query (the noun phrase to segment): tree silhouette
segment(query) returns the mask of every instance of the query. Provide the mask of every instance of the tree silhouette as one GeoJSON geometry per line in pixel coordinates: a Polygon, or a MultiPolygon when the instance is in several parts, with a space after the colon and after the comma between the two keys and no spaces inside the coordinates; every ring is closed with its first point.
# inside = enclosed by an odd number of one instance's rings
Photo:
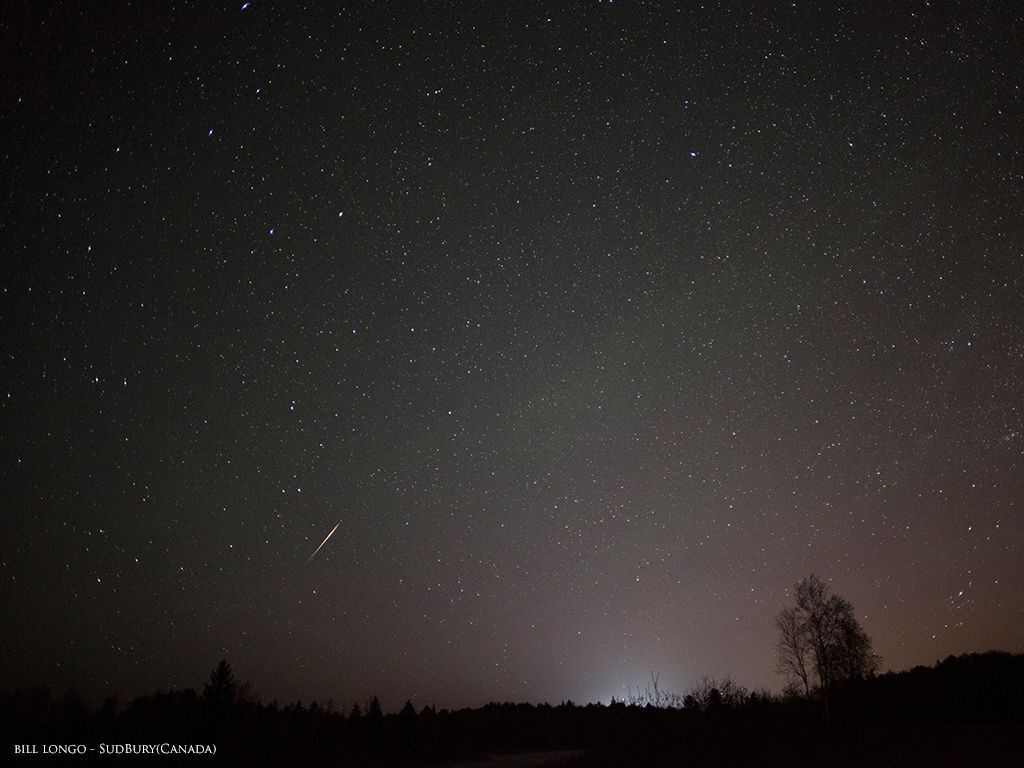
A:
{"type": "Polygon", "coordinates": [[[813,677],[810,641],[810,637],[805,627],[804,618],[797,608],[790,607],[783,610],[776,618],[776,626],[781,634],[777,646],[777,669],[787,679],[787,691],[810,695],[813,689],[813,677]]]}
{"type": "Polygon", "coordinates": [[[407,700],[400,712],[399,717],[399,727],[398,738],[399,748],[404,752],[408,752],[412,750],[416,743],[417,717],[415,709],[410,700],[407,700]]]}
{"type": "Polygon", "coordinates": [[[376,747],[381,746],[384,736],[384,721],[382,709],[379,700],[377,696],[373,696],[367,706],[366,719],[366,732],[371,746],[376,747]]]}
{"type": "Polygon", "coordinates": [[[370,720],[380,720],[383,716],[381,705],[377,696],[373,696],[370,701],[367,707],[367,718],[370,720]]]}
{"type": "Polygon", "coordinates": [[[872,650],[871,641],[854,616],[852,605],[844,598],[831,594],[828,586],[812,574],[795,585],[796,605],[783,610],[776,618],[776,625],[780,633],[778,644],[778,670],[786,677],[789,690],[808,695],[816,690],[828,691],[837,684],[847,680],[869,676],[877,669],[880,659],[872,650]]]}
{"type": "Polygon", "coordinates": [[[222,659],[216,668],[212,671],[209,682],[204,687],[204,699],[210,704],[216,707],[226,707],[232,705],[235,701],[237,690],[230,664],[227,663],[226,659],[222,659]]]}

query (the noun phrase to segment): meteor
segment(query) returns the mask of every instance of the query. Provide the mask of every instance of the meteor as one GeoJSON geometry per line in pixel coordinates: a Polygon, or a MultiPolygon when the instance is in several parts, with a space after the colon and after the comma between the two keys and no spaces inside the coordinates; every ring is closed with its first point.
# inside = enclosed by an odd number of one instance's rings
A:
{"type": "Polygon", "coordinates": [[[324,545],[331,537],[335,532],[340,525],[340,520],[331,531],[325,538],[308,559],[306,564],[312,561],[312,560],[324,545]]]}

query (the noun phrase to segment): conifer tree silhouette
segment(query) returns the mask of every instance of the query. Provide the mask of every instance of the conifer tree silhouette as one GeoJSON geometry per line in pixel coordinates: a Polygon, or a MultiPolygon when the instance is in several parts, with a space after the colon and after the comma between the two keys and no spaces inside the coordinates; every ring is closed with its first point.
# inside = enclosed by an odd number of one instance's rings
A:
{"type": "Polygon", "coordinates": [[[232,705],[235,700],[237,689],[231,667],[227,660],[223,658],[211,673],[209,682],[204,687],[203,698],[210,704],[219,708],[224,708],[232,705]]]}

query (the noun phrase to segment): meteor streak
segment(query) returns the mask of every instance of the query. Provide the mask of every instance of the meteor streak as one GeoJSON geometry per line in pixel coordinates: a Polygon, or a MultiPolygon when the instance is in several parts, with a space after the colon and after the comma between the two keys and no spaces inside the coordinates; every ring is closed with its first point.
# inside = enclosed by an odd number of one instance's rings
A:
{"type": "Polygon", "coordinates": [[[340,520],[331,531],[324,539],[321,543],[312,554],[307,561],[307,564],[312,561],[312,560],[324,545],[331,537],[335,532],[340,525],[340,520]]]}

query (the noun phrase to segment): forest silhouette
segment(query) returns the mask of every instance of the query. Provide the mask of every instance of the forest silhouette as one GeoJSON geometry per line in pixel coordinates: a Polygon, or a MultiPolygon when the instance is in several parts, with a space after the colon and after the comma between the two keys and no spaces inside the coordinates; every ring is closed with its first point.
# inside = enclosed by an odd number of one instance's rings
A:
{"type": "MultiPolygon", "coordinates": [[[[113,697],[90,709],[73,690],[55,697],[46,687],[23,688],[0,695],[0,726],[8,760],[15,744],[217,744],[217,755],[204,759],[239,765],[448,765],[502,753],[549,752],[562,763],[583,766],[644,765],[1024,765],[1024,655],[990,652],[950,657],[929,667],[846,680],[814,695],[749,692],[732,682],[707,680],[682,697],[660,691],[656,680],[627,700],[604,705],[493,703],[474,709],[449,710],[406,703],[399,712],[385,714],[376,698],[344,708],[332,704],[262,702],[236,680],[227,660],[220,661],[201,693],[192,688],[162,691],[134,699],[121,708],[113,697]]],[[[54,756],[52,761],[109,762],[125,756],[54,756]]],[[[168,756],[135,756],[131,764],[166,764],[168,756]]]]}
{"type": "Polygon", "coordinates": [[[7,752],[37,761],[74,759],[77,764],[129,759],[135,764],[163,764],[172,753],[201,754],[221,764],[254,765],[446,766],[452,765],[605,767],[628,765],[907,766],[1024,764],[1024,656],[995,651],[951,657],[932,666],[876,675],[880,661],[850,604],[813,575],[794,585],[794,603],[776,617],[778,670],[788,682],[782,694],[748,690],[731,679],[705,678],[682,695],[663,690],[654,671],[647,686],[630,689],[626,699],[606,705],[491,703],[481,708],[450,710],[407,703],[396,713],[385,713],[377,697],[350,705],[262,702],[247,683],[238,683],[227,658],[218,662],[202,689],[165,690],[133,699],[122,708],[112,696],[90,709],[73,689],[57,697],[41,685],[0,694],[0,727],[7,752]],[[39,754],[39,745],[80,745],[81,754],[39,754]],[[519,755],[512,762],[494,755],[519,755]]]}

